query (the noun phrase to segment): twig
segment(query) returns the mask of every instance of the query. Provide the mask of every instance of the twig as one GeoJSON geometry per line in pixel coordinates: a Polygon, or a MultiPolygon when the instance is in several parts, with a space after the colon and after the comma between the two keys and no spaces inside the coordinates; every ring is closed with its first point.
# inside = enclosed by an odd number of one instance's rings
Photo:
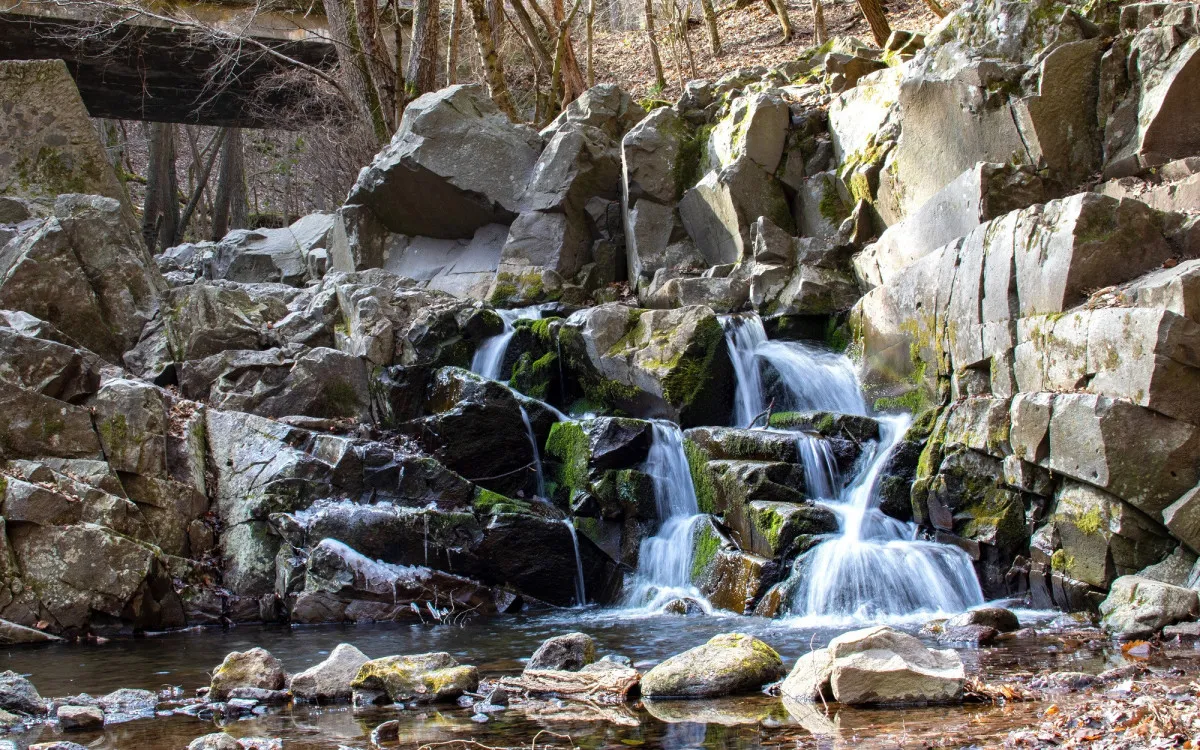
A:
{"type": "Polygon", "coordinates": [[[772,414],[775,401],[773,398],[765,410],[755,415],[745,429],[752,429],[760,417],[767,416],[765,425],[769,425],[769,421],[772,414]]]}

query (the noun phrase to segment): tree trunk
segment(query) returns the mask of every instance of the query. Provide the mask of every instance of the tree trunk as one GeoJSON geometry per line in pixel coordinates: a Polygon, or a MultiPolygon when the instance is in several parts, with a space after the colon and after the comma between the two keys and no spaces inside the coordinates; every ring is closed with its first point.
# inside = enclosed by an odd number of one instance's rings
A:
{"type": "Polygon", "coordinates": [[[814,30],[814,41],[817,46],[825,44],[828,39],[828,32],[823,11],[822,0],[811,0],[814,30]]]}
{"type": "Polygon", "coordinates": [[[436,69],[438,54],[438,30],[439,0],[417,0],[414,13],[413,28],[406,78],[405,103],[423,94],[436,89],[436,69]]]}
{"type": "Polygon", "coordinates": [[[451,0],[451,14],[448,45],[447,51],[446,78],[448,85],[453,85],[457,83],[457,65],[460,40],[461,17],[462,11],[462,0],[451,0]]]}
{"type": "Polygon", "coordinates": [[[790,41],[793,35],[789,15],[786,4],[787,0],[765,0],[768,6],[776,15],[781,25],[781,29],[784,42],[790,41]]]}
{"type": "Polygon", "coordinates": [[[378,142],[385,143],[390,139],[390,128],[372,78],[370,66],[366,58],[360,38],[356,13],[345,4],[353,0],[325,0],[324,5],[331,35],[338,49],[339,58],[342,62],[339,67],[348,89],[358,101],[350,103],[360,110],[366,120],[372,124],[372,128],[378,142]]]}
{"type": "Polygon", "coordinates": [[[174,245],[182,241],[190,221],[206,190],[218,154],[221,150],[221,146],[229,130],[222,127],[214,136],[207,159],[201,167],[199,160],[200,154],[196,154],[196,167],[199,171],[197,178],[197,183],[179,221],[174,245]]]}
{"type": "Polygon", "coordinates": [[[483,65],[486,82],[492,98],[498,107],[514,121],[518,119],[515,107],[504,74],[503,64],[496,49],[492,43],[492,37],[490,20],[484,0],[466,0],[473,18],[475,35],[483,65]]]}
{"type": "Polygon", "coordinates": [[[214,242],[222,239],[229,230],[248,227],[248,208],[241,130],[236,128],[232,128],[227,131],[223,142],[221,161],[213,209],[212,236],[214,242]]]}
{"type": "Polygon", "coordinates": [[[488,10],[489,20],[492,27],[492,42],[494,46],[498,51],[503,48],[504,30],[503,26],[504,16],[503,0],[486,0],[486,6],[488,10]]]}
{"type": "MultiPolygon", "coordinates": [[[[562,36],[561,25],[566,23],[565,45],[563,49],[560,72],[562,87],[562,98],[560,106],[564,108],[572,101],[579,97],[586,89],[585,79],[574,51],[570,31],[571,20],[567,18],[566,11],[562,0],[552,0],[553,19],[560,28],[559,35],[562,36]]],[[[572,12],[572,19],[576,13],[572,12]]]]}
{"type": "Polygon", "coordinates": [[[653,0],[645,0],[645,25],[655,77],[655,85],[659,92],[665,91],[666,86],[665,75],[657,42],[654,33],[654,25],[655,17],[653,5],[653,0]]]}
{"type": "Polygon", "coordinates": [[[882,6],[881,0],[858,0],[859,5],[871,29],[874,40],[878,47],[884,47],[891,32],[889,24],[882,6]]]}
{"type": "Polygon", "coordinates": [[[376,0],[354,0],[355,16],[363,54],[367,64],[371,81],[380,104],[380,109],[390,131],[394,131],[396,124],[392,119],[396,111],[395,102],[401,94],[396,85],[396,71],[392,68],[383,39],[376,0]]]}
{"type": "Polygon", "coordinates": [[[175,165],[174,125],[167,123],[151,123],[150,130],[146,193],[142,231],[147,248],[154,253],[171,245],[176,235],[179,213],[175,165]]]}
{"type": "Polygon", "coordinates": [[[701,0],[701,6],[709,37],[710,48],[714,57],[719,57],[722,53],[718,27],[717,19],[712,0],[701,0]]]}
{"type": "MultiPolygon", "coordinates": [[[[544,72],[549,72],[553,63],[550,53],[543,42],[541,35],[538,31],[525,5],[523,0],[511,0],[511,6],[517,18],[519,24],[525,35],[525,41],[533,51],[536,58],[535,65],[539,62],[544,72]]],[[[535,5],[537,0],[531,0],[535,5]]]]}
{"type": "Polygon", "coordinates": [[[588,10],[586,17],[587,86],[590,88],[595,86],[594,51],[594,24],[596,9],[596,5],[595,0],[589,0],[588,10]]]}
{"type": "Polygon", "coordinates": [[[933,13],[939,18],[944,18],[947,14],[946,9],[936,0],[925,0],[926,4],[932,13],[933,13]]]}

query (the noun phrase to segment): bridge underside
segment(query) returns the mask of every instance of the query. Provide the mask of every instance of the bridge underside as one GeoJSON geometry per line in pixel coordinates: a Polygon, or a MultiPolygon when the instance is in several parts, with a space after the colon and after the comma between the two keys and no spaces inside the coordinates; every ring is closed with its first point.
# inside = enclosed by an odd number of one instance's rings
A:
{"type": "Polygon", "coordinates": [[[262,38],[230,45],[191,31],[129,23],[102,30],[91,22],[0,11],[0,60],[63,59],[73,76],[91,117],[253,128],[295,128],[329,114],[333,97],[318,98],[310,75],[299,75],[301,64],[328,71],[337,63],[336,48],[322,40],[297,41],[262,38]],[[264,44],[276,55],[258,46],[264,44]]]}

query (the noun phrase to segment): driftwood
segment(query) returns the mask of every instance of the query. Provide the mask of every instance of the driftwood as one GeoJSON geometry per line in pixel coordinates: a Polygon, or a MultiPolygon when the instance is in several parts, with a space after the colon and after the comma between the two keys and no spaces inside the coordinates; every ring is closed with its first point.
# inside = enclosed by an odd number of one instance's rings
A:
{"type": "Polygon", "coordinates": [[[632,689],[640,684],[640,675],[636,670],[624,668],[598,671],[576,672],[553,670],[527,670],[519,675],[502,677],[498,682],[501,687],[535,696],[555,696],[563,699],[584,701],[596,704],[616,704],[626,702],[632,689]]]}

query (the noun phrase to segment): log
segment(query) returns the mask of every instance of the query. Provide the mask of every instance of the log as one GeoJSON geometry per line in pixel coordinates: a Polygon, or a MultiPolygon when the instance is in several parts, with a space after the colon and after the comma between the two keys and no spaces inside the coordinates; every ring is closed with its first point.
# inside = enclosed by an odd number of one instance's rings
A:
{"type": "Polygon", "coordinates": [[[598,704],[617,704],[629,701],[629,694],[640,682],[640,673],[626,667],[606,670],[578,672],[555,670],[527,670],[520,675],[504,677],[499,680],[499,685],[507,689],[522,691],[533,696],[553,696],[565,699],[585,701],[598,704]]]}

